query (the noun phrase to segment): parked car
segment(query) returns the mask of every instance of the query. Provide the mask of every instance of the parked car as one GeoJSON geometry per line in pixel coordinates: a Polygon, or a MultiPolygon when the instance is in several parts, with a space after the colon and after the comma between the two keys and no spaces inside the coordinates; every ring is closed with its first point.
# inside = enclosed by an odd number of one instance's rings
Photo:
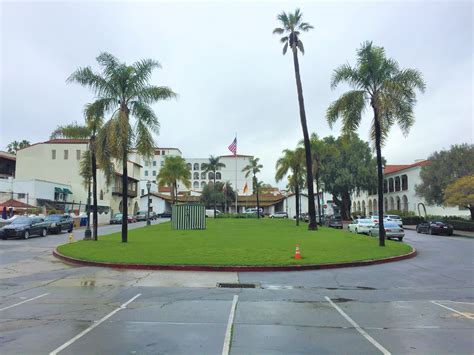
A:
{"type": "MultiPolygon", "coordinates": [[[[205,211],[206,217],[212,217],[213,219],[214,215],[214,210],[212,209],[206,209],[205,211]]],[[[221,211],[216,209],[216,216],[220,214],[222,214],[222,212],[221,211]]]]}
{"type": "Polygon", "coordinates": [[[123,214],[121,213],[118,213],[114,214],[110,220],[110,224],[122,224],[122,220],[123,214]]]}
{"type": "Polygon", "coordinates": [[[403,223],[402,218],[398,215],[388,215],[384,216],[384,221],[393,222],[397,223],[400,227],[403,227],[403,223]]]}
{"type": "Polygon", "coordinates": [[[331,216],[326,220],[326,224],[327,226],[332,228],[341,229],[343,228],[342,217],[340,216],[331,216]]]}
{"type": "Polygon", "coordinates": [[[156,217],[161,218],[171,218],[172,216],[172,215],[171,211],[165,211],[156,215],[158,216],[156,217]]]}
{"type": "Polygon", "coordinates": [[[71,233],[73,229],[73,220],[71,216],[65,215],[53,214],[55,215],[50,215],[45,218],[45,223],[49,224],[48,225],[48,230],[50,233],[54,233],[56,234],[62,231],[66,231],[69,233],[71,233]]]}
{"type": "MultiPolygon", "coordinates": [[[[402,241],[405,235],[403,228],[399,226],[399,224],[395,222],[391,221],[384,221],[385,237],[388,239],[397,239],[400,241],[402,241]]],[[[377,223],[375,224],[369,228],[369,236],[374,236],[378,237],[379,235],[379,224],[377,223]]]]}
{"type": "Polygon", "coordinates": [[[370,227],[371,227],[375,224],[372,219],[357,219],[352,222],[352,223],[348,225],[348,230],[353,233],[360,234],[368,234],[369,232],[370,227]]]}
{"type": "MultiPolygon", "coordinates": [[[[246,209],[244,213],[247,214],[257,214],[257,208],[250,208],[246,209]]],[[[263,208],[260,208],[260,216],[263,217],[265,216],[263,212],[263,208]]]]}
{"type": "Polygon", "coordinates": [[[152,220],[156,220],[158,217],[156,213],[157,212],[152,212],[154,211],[150,212],[150,219],[152,220]]]}
{"type": "Polygon", "coordinates": [[[424,222],[419,223],[416,228],[417,233],[427,233],[432,235],[435,234],[445,234],[449,236],[453,235],[453,231],[454,229],[452,225],[441,221],[428,221],[424,222]]]}
{"type": "Polygon", "coordinates": [[[377,215],[372,215],[374,216],[370,216],[369,219],[370,219],[374,222],[372,223],[378,223],[379,221],[379,216],[377,215]]]}
{"type": "Polygon", "coordinates": [[[134,215],[130,214],[129,214],[127,219],[128,223],[136,223],[137,221],[136,217],[134,215]]]}
{"type": "Polygon", "coordinates": [[[283,211],[278,211],[280,212],[276,212],[270,215],[270,218],[288,218],[288,213],[283,211]]]}
{"type": "MultiPolygon", "coordinates": [[[[148,216],[148,215],[147,211],[138,211],[135,217],[136,220],[139,221],[146,221],[148,216]]],[[[150,219],[151,217],[151,212],[150,214],[150,219]]]]}
{"type": "Polygon", "coordinates": [[[27,239],[33,235],[37,235],[45,237],[48,231],[48,223],[45,222],[43,218],[37,217],[30,217],[22,216],[15,219],[14,221],[0,229],[0,235],[2,239],[12,238],[13,237],[21,237],[27,239]]]}

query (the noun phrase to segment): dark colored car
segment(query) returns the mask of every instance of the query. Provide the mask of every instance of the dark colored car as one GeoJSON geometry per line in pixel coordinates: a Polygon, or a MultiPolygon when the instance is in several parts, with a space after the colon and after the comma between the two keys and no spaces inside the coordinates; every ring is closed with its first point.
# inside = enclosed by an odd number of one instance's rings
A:
{"type": "Polygon", "coordinates": [[[114,214],[110,220],[110,224],[122,224],[122,216],[124,216],[120,213],[115,213],[117,214],[114,214]]]}
{"type": "Polygon", "coordinates": [[[342,217],[340,216],[331,216],[333,217],[329,217],[326,221],[326,224],[327,226],[332,228],[341,229],[343,228],[342,217]]]}
{"type": "MultiPolygon", "coordinates": [[[[148,215],[146,211],[141,211],[137,212],[137,213],[135,217],[137,221],[146,221],[148,215]]],[[[150,219],[152,219],[152,216],[150,212],[150,219]]]]}
{"type": "Polygon", "coordinates": [[[170,211],[165,211],[161,213],[158,213],[157,216],[159,218],[171,218],[172,215],[170,211]]]}
{"type": "Polygon", "coordinates": [[[73,220],[70,216],[66,215],[50,215],[45,218],[45,223],[48,223],[48,231],[56,234],[61,232],[62,231],[66,231],[69,233],[71,233],[73,229],[73,220]]]}
{"type": "Polygon", "coordinates": [[[130,214],[129,214],[127,219],[128,223],[133,223],[137,222],[137,220],[135,216],[130,214]]]}
{"type": "Polygon", "coordinates": [[[417,225],[416,229],[417,233],[427,233],[432,235],[435,234],[445,234],[449,236],[453,235],[453,231],[454,229],[452,225],[441,221],[429,221],[425,222],[421,222],[421,223],[417,225]]]}
{"type": "Polygon", "coordinates": [[[17,237],[21,237],[27,239],[33,235],[46,236],[48,231],[48,223],[44,222],[44,219],[39,217],[30,217],[22,216],[17,218],[11,223],[5,226],[0,229],[0,235],[2,239],[12,238],[17,237]]]}

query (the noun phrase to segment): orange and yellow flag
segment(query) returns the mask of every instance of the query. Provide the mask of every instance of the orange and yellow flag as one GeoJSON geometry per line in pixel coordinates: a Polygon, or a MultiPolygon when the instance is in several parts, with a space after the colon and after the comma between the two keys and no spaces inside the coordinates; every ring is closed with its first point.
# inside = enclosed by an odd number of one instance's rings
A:
{"type": "Polygon", "coordinates": [[[244,188],[243,189],[243,193],[248,193],[248,186],[246,181],[244,188]]]}

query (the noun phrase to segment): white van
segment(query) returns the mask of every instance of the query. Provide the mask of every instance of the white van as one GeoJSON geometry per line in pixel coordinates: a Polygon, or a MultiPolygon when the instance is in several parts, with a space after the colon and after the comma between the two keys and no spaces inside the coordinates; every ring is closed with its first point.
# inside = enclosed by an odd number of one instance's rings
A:
{"type": "MultiPolygon", "coordinates": [[[[206,217],[210,217],[213,218],[214,216],[214,210],[212,209],[206,209],[205,212],[206,213],[206,217]]],[[[216,216],[222,213],[222,212],[216,209],[216,216]]]]}

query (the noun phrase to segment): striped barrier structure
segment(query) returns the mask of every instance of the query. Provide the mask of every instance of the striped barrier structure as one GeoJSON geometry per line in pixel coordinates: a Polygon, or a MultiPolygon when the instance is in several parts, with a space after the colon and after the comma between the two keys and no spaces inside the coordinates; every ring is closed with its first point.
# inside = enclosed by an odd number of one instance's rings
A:
{"type": "Polygon", "coordinates": [[[172,216],[171,221],[172,229],[181,230],[206,229],[206,223],[205,206],[197,204],[176,204],[172,206],[172,216]]]}

